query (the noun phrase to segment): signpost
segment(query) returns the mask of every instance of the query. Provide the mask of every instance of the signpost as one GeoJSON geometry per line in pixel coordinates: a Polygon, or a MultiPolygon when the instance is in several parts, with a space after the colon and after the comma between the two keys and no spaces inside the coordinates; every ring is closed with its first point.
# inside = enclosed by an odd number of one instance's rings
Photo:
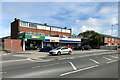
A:
{"type": "Polygon", "coordinates": [[[11,52],[12,50],[12,39],[11,41],[11,52]]]}

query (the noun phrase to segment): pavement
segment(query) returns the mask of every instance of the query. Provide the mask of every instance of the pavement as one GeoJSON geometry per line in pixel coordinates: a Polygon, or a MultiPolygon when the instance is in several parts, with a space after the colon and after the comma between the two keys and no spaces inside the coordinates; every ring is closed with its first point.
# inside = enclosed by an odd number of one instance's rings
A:
{"type": "Polygon", "coordinates": [[[70,55],[64,55],[56,56],[58,55],[54,56],[50,56],[48,52],[39,52],[39,50],[35,50],[25,51],[21,51],[10,53],[2,53],[1,57],[2,55],[2,62],[5,61],[9,60],[8,61],[8,62],[12,60],[13,62],[13,60],[18,61],[21,59],[22,60],[26,59],[30,61],[41,62],[43,62],[55,60],[70,59],[72,59],[82,57],[94,55],[108,54],[110,53],[108,52],[112,52],[110,54],[113,53],[120,53],[116,50],[111,50],[113,51],[109,50],[103,50],[97,49],[93,49],[89,51],[88,50],[80,51],[72,51],[74,52],[70,55]]]}

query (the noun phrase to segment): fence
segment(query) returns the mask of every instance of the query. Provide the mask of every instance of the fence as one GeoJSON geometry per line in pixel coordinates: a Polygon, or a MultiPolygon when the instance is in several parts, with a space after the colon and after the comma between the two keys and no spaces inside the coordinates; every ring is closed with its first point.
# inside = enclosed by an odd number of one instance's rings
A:
{"type": "Polygon", "coordinates": [[[4,48],[4,42],[0,42],[0,50],[1,52],[4,48]]]}
{"type": "Polygon", "coordinates": [[[100,49],[112,50],[117,50],[117,46],[100,46],[100,49]]]}

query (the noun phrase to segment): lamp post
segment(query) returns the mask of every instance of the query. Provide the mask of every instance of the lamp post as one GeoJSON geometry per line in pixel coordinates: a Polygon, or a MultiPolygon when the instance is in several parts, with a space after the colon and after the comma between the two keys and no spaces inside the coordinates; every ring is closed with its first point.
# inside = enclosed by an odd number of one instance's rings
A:
{"type": "Polygon", "coordinates": [[[112,49],[112,39],[113,39],[112,35],[113,31],[113,27],[114,25],[118,25],[118,23],[117,23],[111,26],[111,51],[112,49]]]}
{"type": "Polygon", "coordinates": [[[113,39],[112,35],[113,29],[113,24],[111,27],[111,51],[112,49],[112,37],[113,39]]]}

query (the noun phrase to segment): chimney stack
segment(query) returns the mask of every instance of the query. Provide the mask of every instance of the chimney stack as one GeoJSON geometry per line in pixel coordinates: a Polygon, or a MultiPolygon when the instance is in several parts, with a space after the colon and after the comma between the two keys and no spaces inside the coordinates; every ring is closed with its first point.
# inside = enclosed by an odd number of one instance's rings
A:
{"type": "Polygon", "coordinates": [[[17,19],[18,18],[13,19],[16,21],[17,19]]]}
{"type": "Polygon", "coordinates": [[[44,25],[47,25],[47,23],[44,23],[44,25]]]}

